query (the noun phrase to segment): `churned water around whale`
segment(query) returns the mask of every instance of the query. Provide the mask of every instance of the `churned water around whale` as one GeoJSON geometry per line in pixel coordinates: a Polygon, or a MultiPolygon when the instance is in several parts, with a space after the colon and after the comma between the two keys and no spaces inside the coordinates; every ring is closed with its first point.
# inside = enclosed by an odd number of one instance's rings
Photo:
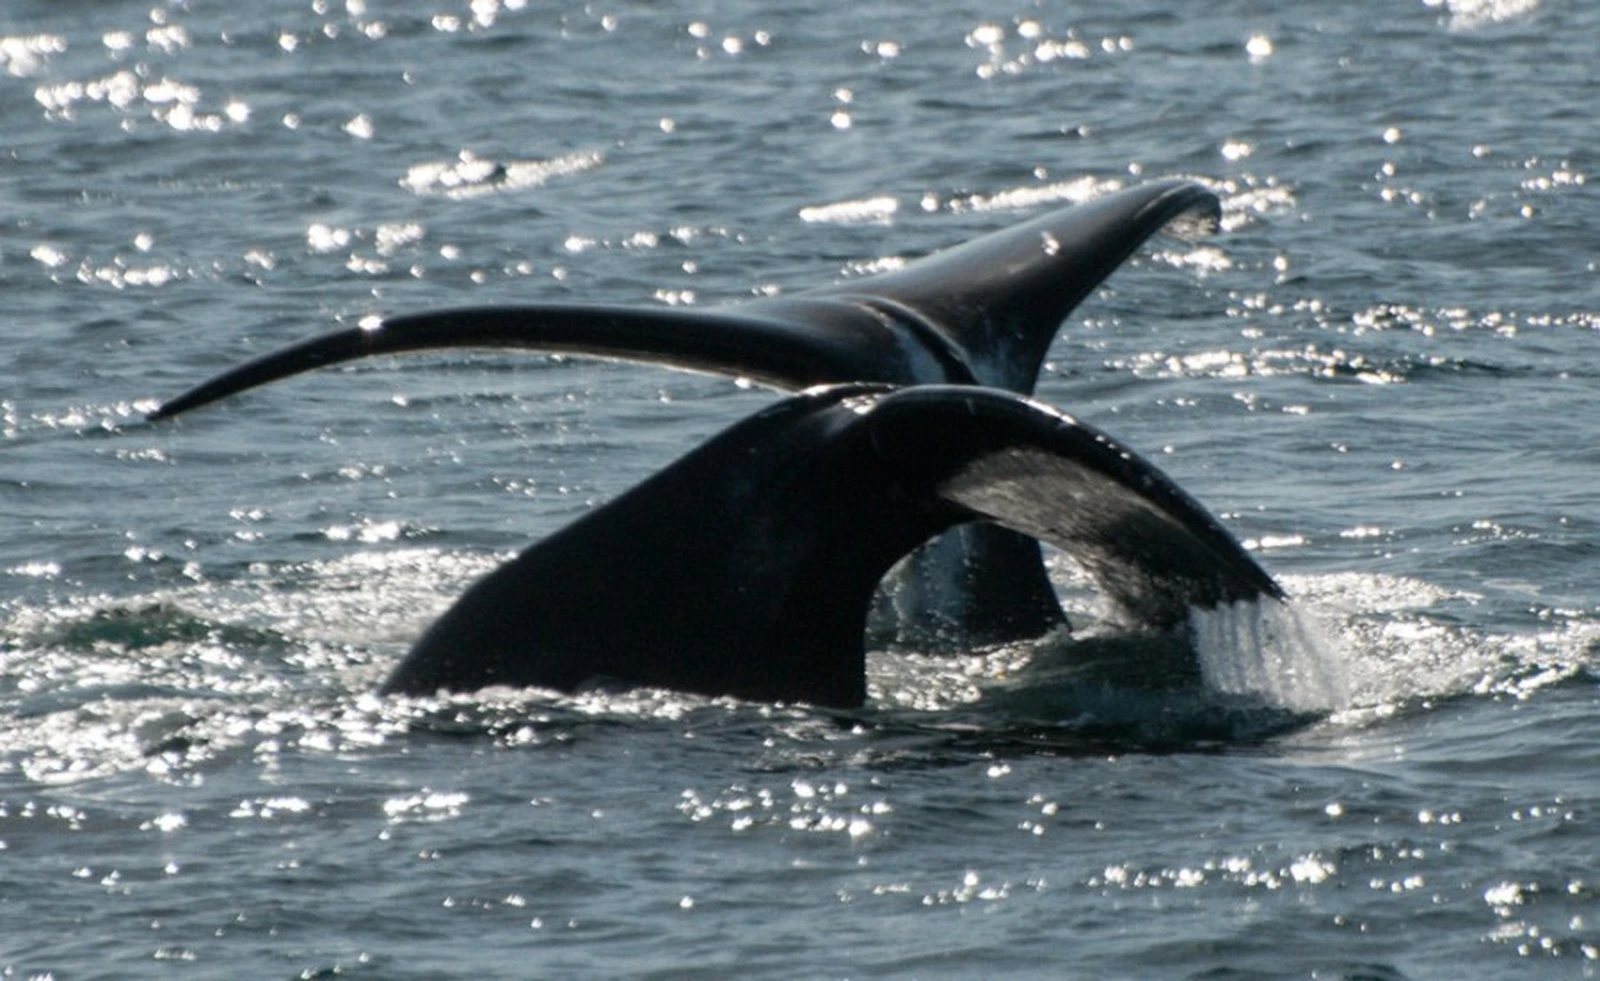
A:
{"type": "Polygon", "coordinates": [[[575,976],[1584,977],[1596,974],[1596,668],[1600,516],[1595,507],[1596,277],[1591,4],[1419,2],[1289,9],[966,5],[908,10],[513,4],[21,5],[0,15],[6,385],[0,409],[0,960],[16,976],[575,976]],[[282,384],[164,428],[144,425],[143,410],[233,362],[372,314],[531,300],[708,305],[865,274],[1111,188],[1174,175],[1204,181],[1225,199],[1224,234],[1200,243],[1157,241],[1067,321],[1038,394],[1140,450],[1220,516],[1316,621],[1302,660],[1251,662],[1253,618],[1208,616],[1203,677],[1171,646],[1094,627],[1095,596],[1058,555],[1050,568],[1085,636],[958,660],[874,654],[866,709],[843,713],[645,692],[402,700],[369,694],[420,630],[477,576],[773,398],[725,380],[559,358],[467,353],[367,362],[282,384]]]}

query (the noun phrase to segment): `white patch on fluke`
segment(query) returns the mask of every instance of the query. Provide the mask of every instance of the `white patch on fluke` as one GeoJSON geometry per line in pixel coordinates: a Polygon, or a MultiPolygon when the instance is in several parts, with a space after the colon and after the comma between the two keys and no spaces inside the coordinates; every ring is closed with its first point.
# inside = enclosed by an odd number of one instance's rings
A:
{"type": "Polygon", "coordinates": [[[1346,707],[1350,698],[1343,668],[1315,621],[1292,605],[1270,599],[1219,606],[1209,610],[1190,610],[1190,630],[1205,682],[1220,693],[1256,696],[1277,707],[1304,712],[1332,712],[1346,707]]]}

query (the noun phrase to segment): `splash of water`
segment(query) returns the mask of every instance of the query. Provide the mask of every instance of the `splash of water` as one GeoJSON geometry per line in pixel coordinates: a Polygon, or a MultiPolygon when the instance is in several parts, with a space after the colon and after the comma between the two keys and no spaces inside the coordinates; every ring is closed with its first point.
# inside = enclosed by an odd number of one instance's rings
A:
{"type": "Polygon", "coordinates": [[[1191,610],[1189,625],[1194,646],[1206,684],[1221,693],[1259,697],[1272,706],[1299,712],[1333,712],[1349,705],[1349,690],[1342,663],[1314,620],[1292,604],[1264,600],[1223,605],[1209,610],[1191,610]]]}

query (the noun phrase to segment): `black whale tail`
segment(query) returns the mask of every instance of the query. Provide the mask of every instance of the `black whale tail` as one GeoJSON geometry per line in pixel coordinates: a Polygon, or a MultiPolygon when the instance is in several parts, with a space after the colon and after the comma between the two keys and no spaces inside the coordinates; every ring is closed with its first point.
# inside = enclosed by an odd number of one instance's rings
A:
{"type": "MultiPolygon", "coordinates": [[[[1216,196],[1192,182],[1164,181],[1127,189],[1075,207],[1059,209],[879,275],[794,294],[709,309],[556,304],[495,308],[468,308],[402,316],[305,340],[220,374],[155,409],[152,420],[173,416],[259,385],[312,369],[373,355],[465,347],[503,348],[579,354],[739,376],[783,390],[840,382],[981,384],[1030,393],[1055,333],[1069,312],[1150,236],[1171,225],[1202,230],[1214,225],[1220,208],[1216,196]]],[[[884,612],[895,622],[896,643],[922,651],[962,649],[1034,637],[1066,625],[1035,541],[991,526],[963,527],[908,559],[885,594],[884,612]]]]}
{"type": "Polygon", "coordinates": [[[1160,472],[1105,435],[1038,403],[1006,392],[967,386],[889,387],[857,384],[812,389],[739,423],[619,498],[543,540],[477,583],[425,633],[383,686],[386,692],[413,694],[475,690],[490,685],[535,686],[569,691],[597,681],[845,707],[865,700],[863,632],[873,589],[892,563],[929,537],[964,521],[991,520],[1058,546],[1084,565],[1109,596],[1140,621],[1159,627],[1175,626],[1191,608],[1283,594],[1278,586],[1210,515],[1160,472]]]}
{"type": "Polygon", "coordinates": [[[571,353],[737,376],[784,390],[847,381],[979,383],[1030,393],[1050,343],[1067,315],[1146,240],[1165,227],[1214,224],[1219,208],[1215,195],[1191,182],[1173,180],[1142,185],[1001,230],[911,263],[901,270],[781,297],[707,309],[558,304],[454,309],[388,318],[374,325],[336,331],[277,350],[219,375],[162,404],[149,417],[167,418],[263,384],[314,369],[373,355],[473,347],[571,353]]]}
{"type": "Polygon", "coordinates": [[[858,281],[841,283],[799,295],[850,298],[935,335],[969,368],[976,383],[1030,394],[1054,337],[1068,315],[1153,235],[1165,230],[1187,238],[1213,233],[1220,222],[1220,204],[1215,194],[1187,180],[1165,180],[1137,186],[1069,208],[1056,210],[939,252],[894,271],[858,281]]]}
{"type": "Polygon", "coordinates": [[[158,420],[184,413],[261,385],[320,368],[372,356],[467,348],[522,350],[659,364],[671,368],[743,377],[777,389],[794,389],[835,380],[904,381],[896,375],[905,355],[879,322],[871,319],[854,330],[826,330],[809,323],[764,314],[751,305],[706,309],[589,304],[539,304],[522,306],[463,308],[389,317],[373,325],[338,330],[287,346],[228,370],[159,405],[147,418],[158,420]]]}

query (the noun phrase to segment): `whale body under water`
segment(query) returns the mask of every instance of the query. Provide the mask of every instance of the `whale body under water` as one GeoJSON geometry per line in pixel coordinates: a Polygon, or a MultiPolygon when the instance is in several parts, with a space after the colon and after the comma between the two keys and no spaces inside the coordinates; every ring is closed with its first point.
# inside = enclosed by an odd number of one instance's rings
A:
{"type": "Polygon", "coordinates": [[[571,690],[596,682],[665,687],[714,694],[853,707],[865,698],[863,634],[880,579],[909,553],[890,599],[905,646],[970,648],[1037,637],[1066,625],[1037,544],[1049,542],[1078,560],[1125,615],[1154,628],[1174,627],[1191,608],[1283,594],[1278,586],[1206,511],[1151,465],[1107,436],[1029,398],[1053,336],[1069,312],[1150,236],[1175,223],[1203,229],[1217,220],[1216,196],[1189,181],[1167,181],[1136,187],[980,237],[887,273],[795,294],[706,309],[560,304],[458,309],[401,316],[312,338],[230,370],[159,406],[150,418],[163,419],[291,374],[370,355],[469,346],[574,353],[746,377],[778,389],[803,391],[733,426],[634,489],[535,545],[473,586],[428,629],[382,687],[389,692],[471,691],[494,683],[571,690]]]}

